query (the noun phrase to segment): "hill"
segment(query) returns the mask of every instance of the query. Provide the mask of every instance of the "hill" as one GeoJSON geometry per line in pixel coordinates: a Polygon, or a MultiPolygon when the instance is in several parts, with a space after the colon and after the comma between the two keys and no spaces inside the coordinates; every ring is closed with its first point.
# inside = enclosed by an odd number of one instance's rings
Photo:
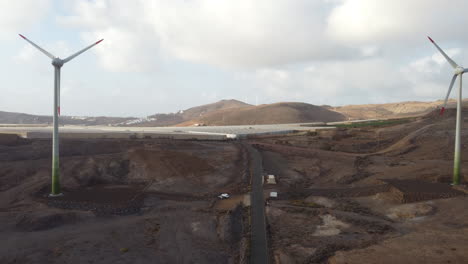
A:
{"type": "MultiPolygon", "coordinates": [[[[103,125],[116,124],[133,120],[137,118],[130,117],[126,118],[120,117],[92,117],[70,116],[60,116],[60,125],[103,125]]],[[[52,120],[52,116],[37,115],[0,111],[0,124],[51,124],[53,119],[52,120]]]]}
{"type": "MultiPolygon", "coordinates": [[[[380,104],[351,105],[349,105],[338,107],[328,107],[328,109],[342,114],[346,116],[351,120],[368,119],[391,118],[396,118],[423,115],[428,113],[440,107],[443,103],[440,99],[439,101],[427,102],[420,102],[414,101],[394,103],[380,104]]],[[[449,100],[448,107],[455,107],[456,100],[449,100]]],[[[464,98],[464,106],[468,102],[464,98]]]]}
{"type": "Polygon", "coordinates": [[[230,99],[232,100],[222,100],[215,103],[198,106],[183,110],[176,113],[162,114],[155,114],[148,117],[149,121],[136,124],[136,125],[141,126],[171,126],[186,122],[204,117],[204,116],[214,112],[219,111],[230,109],[237,109],[252,106],[241,101],[230,99]]]}
{"type": "Polygon", "coordinates": [[[196,123],[201,123],[207,125],[242,125],[265,124],[290,123],[313,122],[322,121],[327,122],[347,120],[345,116],[341,114],[322,107],[304,103],[288,102],[283,103],[279,103],[256,106],[248,106],[240,108],[234,108],[218,110],[192,120],[179,124],[182,126],[192,125],[196,123]]]}
{"type": "MultiPolygon", "coordinates": [[[[65,125],[101,125],[124,126],[168,126],[175,125],[201,117],[209,113],[220,110],[245,107],[251,105],[235,100],[222,100],[215,103],[194,107],[174,113],[162,114],[156,114],[149,116],[146,118],[124,117],[103,117],[67,116],[60,116],[60,124],[65,125]]],[[[52,116],[35,115],[0,111],[0,124],[52,124],[52,116]]]]}
{"type": "MultiPolygon", "coordinates": [[[[347,120],[393,118],[423,115],[432,111],[442,105],[443,101],[425,102],[407,102],[380,104],[349,105],[337,107],[327,105],[317,106],[305,103],[287,102],[255,106],[236,100],[222,100],[215,103],[198,106],[179,111],[175,113],[155,114],[145,118],[125,117],[103,117],[60,116],[60,125],[98,125],[121,126],[188,126],[196,124],[213,125],[242,125],[311,122],[329,122],[347,120]]],[[[0,111],[0,124],[52,124],[52,116],[35,115],[0,111]]],[[[448,108],[455,106],[456,100],[449,100],[448,108]]],[[[463,105],[467,106],[468,102],[465,98],[463,105]]]]}
{"type": "Polygon", "coordinates": [[[11,112],[0,111],[0,124],[44,124],[51,123],[52,121],[52,117],[48,116],[33,115],[21,113],[17,113],[11,112]]]}

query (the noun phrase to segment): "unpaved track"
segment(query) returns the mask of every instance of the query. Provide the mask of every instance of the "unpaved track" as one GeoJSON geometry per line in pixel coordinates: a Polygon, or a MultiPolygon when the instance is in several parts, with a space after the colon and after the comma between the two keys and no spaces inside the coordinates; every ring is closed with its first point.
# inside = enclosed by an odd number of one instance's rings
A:
{"type": "Polygon", "coordinates": [[[260,264],[265,263],[269,263],[269,258],[267,242],[264,201],[263,193],[262,176],[263,169],[262,168],[262,159],[259,152],[249,144],[243,143],[249,153],[250,161],[250,169],[252,180],[251,205],[251,250],[250,263],[260,264]]]}
{"type": "Polygon", "coordinates": [[[429,130],[434,129],[435,124],[431,123],[425,124],[424,125],[413,130],[409,131],[407,135],[403,136],[387,147],[383,149],[372,152],[364,153],[351,152],[332,150],[325,150],[316,148],[312,148],[301,146],[267,143],[260,140],[251,141],[251,144],[259,146],[260,148],[264,148],[268,150],[279,151],[287,152],[288,154],[293,153],[301,155],[315,156],[330,155],[338,155],[350,157],[366,157],[378,155],[387,154],[393,151],[409,148],[414,145],[413,142],[416,138],[424,134],[429,130]]]}

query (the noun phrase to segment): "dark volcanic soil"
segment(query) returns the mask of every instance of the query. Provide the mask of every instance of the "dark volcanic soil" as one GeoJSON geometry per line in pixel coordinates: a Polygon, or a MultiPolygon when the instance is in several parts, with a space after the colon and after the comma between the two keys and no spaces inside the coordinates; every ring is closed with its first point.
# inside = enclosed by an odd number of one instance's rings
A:
{"type": "Polygon", "coordinates": [[[155,263],[208,263],[237,263],[242,258],[246,248],[245,235],[245,211],[240,207],[226,211],[213,208],[219,192],[243,193],[248,183],[245,166],[246,162],[245,151],[236,143],[174,141],[156,140],[61,140],[61,179],[64,197],[48,198],[50,175],[50,142],[41,140],[19,140],[11,137],[0,145],[0,239],[5,242],[0,249],[0,263],[155,263]]]}
{"type": "MultiPolygon", "coordinates": [[[[30,140],[0,135],[0,240],[4,242],[0,248],[0,263],[247,263],[249,243],[249,209],[238,204],[245,202],[250,185],[247,152],[239,142],[212,142],[156,140],[61,140],[61,175],[64,197],[48,198],[50,177],[50,140],[30,140]],[[220,201],[216,196],[225,191],[233,195],[232,199],[220,201]]],[[[275,174],[277,184],[263,184],[265,197],[269,197],[270,191],[278,191],[278,199],[269,198],[266,207],[268,242],[272,263],[465,263],[468,258],[468,215],[467,190],[465,186],[450,187],[453,160],[455,110],[448,109],[442,118],[434,113],[401,124],[341,128],[291,136],[265,138],[248,141],[262,153],[264,174],[275,174]]],[[[468,128],[464,124],[462,134],[462,174],[468,166],[468,128]]]]}
{"type": "MultiPolygon", "coordinates": [[[[468,257],[468,245],[465,238],[468,234],[468,227],[466,188],[453,189],[450,185],[452,168],[455,120],[455,111],[451,110],[441,117],[433,113],[406,123],[395,125],[371,126],[342,128],[297,136],[267,138],[251,142],[262,152],[265,174],[276,175],[277,185],[265,185],[265,194],[267,198],[270,191],[278,191],[278,198],[269,200],[267,208],[267,219],[270,229],[270,248],[274,263],[464,263],[468,257]]],[[[468,168],[468,127],[464,126],[462,136],[462,168],[468,168]]]]}

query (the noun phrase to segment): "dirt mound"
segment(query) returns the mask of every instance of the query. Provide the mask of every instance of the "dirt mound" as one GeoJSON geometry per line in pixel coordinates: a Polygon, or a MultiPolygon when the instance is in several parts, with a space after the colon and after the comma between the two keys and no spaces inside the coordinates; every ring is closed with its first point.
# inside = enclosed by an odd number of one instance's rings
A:
{"type": "Polygon", "coordinates": [[[210,113],[202,117],[186,122],[180,125],[191,125],[195,123],[202,123],[208,125],[243,125],[266,124],[294,123],[313,122],[321,121],[326,122],[341,121],[346,119],[344,115],[327,109],[323,107],[313,105],[304,103],[288,102],[283,103],[277,103],[273,104],[221,110],[210,113]]]}
{"type": "Polygon", "coordinates": [[[64,179],[63,183],[70,188],[88,187],[106,184],[138,184],[151,185],[149,191],[170,192],[184,192],[201,193],[222,186],[231,181],[230,177],[219,177],[219,175],[230,174],[234,176],[238,173],[236,165],[232,160],[239,159],[240,151],[234,146],[208,146],[181,142],[180,144],[173,144],[168,148],[156,145],[150,147],[136,146],[125,151],[100,155],[79,156],[62,159],[64,179]]]}
{"type": "Polygon", "coordinates": [[[387,215],[390,219],[396,220],[400,220],[413,219],[417,217],[425,216],[430,215],[434,213],[436,209],[430,202],[423,202],[425,203],[420,203],[406,204],[395,206],[389,209],[387,215]]]}
{"type": "Polygon", "coordinates": [[[165,151],[157,150],[137,149],[129,153],[130,160],[135,164],[144,164],[144,169],[152,172],[171,171],[171,175],[164,175],[167,177],[174,176],[183,177],[188,175],[199,176],[208,173],[213,172],[214,168],[205,160],[195,156],[182,152],[163,150],[165,151]]]}
{"type": "Polygon", "coordinates": [[[384,181],[392,187],[390,191],[393,198],[399,202],[404,203],[410,203],[420,201],[438,199],[447,198],[464,195],[466,193],[453,189],[450,185],[441,183],[433,183],[416,180],[406,180],[388,179],[384,181]]]}
{"type": "Polygon", "coordinates": [[[200,144],[194,145],[190,144],[179,149],[173,148],[170,150],[157,147],[144,149],[137,148],[128,152],[125,158],[129,160],[129,173],[127,177],[129,182],[150,184],[149,191],[167,192],[169,190],[173,192],[177,192],[202,193],[224,186],[235,178],[235,181],[241,181],[241,173],[238,168],[237,163],[240,159],[241,152],[236,146],[220,144],[219,146],[207,145],[200,144]],[[220,175],[230,175],[227,177],[220,177],[220,175]]]}

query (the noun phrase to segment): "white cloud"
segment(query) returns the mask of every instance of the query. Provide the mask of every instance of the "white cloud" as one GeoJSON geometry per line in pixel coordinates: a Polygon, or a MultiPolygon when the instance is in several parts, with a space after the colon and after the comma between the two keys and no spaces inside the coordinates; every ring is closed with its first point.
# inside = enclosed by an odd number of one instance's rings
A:
{"type": "Polygon", "coordinates": [[[34,25],[47,14],[50,8],[51,0],[26,0],[18,1],[4,0],[0,0],[0,38],[5,38],[10,39],[14,37],[18,37],[14,33],[24,30],[34,25]]]}
{"type": "MultiPolygon", "coordinates": [[[[408,80],[409,91],[414,98],[429,99],[441,99],[448,88],[449,82],[450,82],[451,72],[447,72],[448,64],[444,57],[438,52],[431,55],[416,59],[400,68],[400,78],[408,80]]],[[[446,51],[448,55],[456,60],[461,51],[460,49],[447,49],[446,51]]]]}
{"type": "Polygon", "coordinates": [[[159,1],[152,5],[152,13],[155,29],[161,37],[164,47],[169,50],[176,56],[182,59],[215,65],[242,67],[252,67],[279,64],[286,64],[314,59],[320,60],[352,57],[351,49],[324,37],[325,21],[328,11],[333,6],[320,1],[296,0],[278,0],[273,2],[269,0],[259,0],[255,1],[245,0],[232,1],[204,0],[188,1],[176,0],[174,1],[159,1]]]}
{"type": "Polygon", "coordinates": [[[106,69],[113,71],[146,71],[154,69],[161,59],[161,55],[159,51],[159,40],[145,14],[145,1],[134,1],[116,0],[112,1],[100,0],[95,1],[75,1],[72,7],[74,14],[69,16],[62,16],[58,18],[58,22],[65,26],[77,28],[82,31],[82,38],[87,43],[92,43],[102,38],[105,40],[99,45],[92,50],[97,53],[99,63],[106,69]]]}
{"type": "MultiPolygon", "coordinates": [[[[81,82],[64,81],[64,101],[70,110],[82,111],[85,104],[87,113],[124,113],[129,110],[144,116],[156,111],[172,111],[224,98],[248,99],[253,103],[257,94],[262,103],[293,100],[321,104],[378,103],[403,100],[431,100],[443,97],[451,77],[450,66],[425,37],[430,34],[461,66],[468,60],[465,29],[468,19],[464,13],[468,8],[468,1],[454,0],[448,4],[438,0],[387,1],[365,0],[236,0],[151,0],[107,0],[52,2],[56,5],[51,9],[48,1],[0,1],[0,15],[0,28],[5,32],[23,28],[31,31],[49,9],[66,12],[55,15],[39,28],[55,36],[35,40],[58,55],[69,55],[78,45],[69,50],[49,40],[79,35],[85,45],[101,38],[106,40],[90,51],[102,67],[97,75],[92,63],[85,68],[69,65],[64,73],[70,76],[88,76],[81,82]],[[95,98],[83,97],[84,91],[96,91],[95,98]],[[110,101],[101,105],[102,98],[110,101]]],[[[44,66],[48,59],[25,43],[20,50],[5,50],[4,55],[18,54],[12,66],[38,67],[37,74],[47,70],[49,75],[51,69],[44,66]]],[[[25,79],[22,86],[36,85],[25,79]]],[[[14,43],[4,42],[6,46],[22,47],[14,43]]],[[[6,63],[1,68],[9,70],[13,68],[6,63]]],[[[2,80],[14,80],[5,75],[2,80]]],[[[68,39],[63,43],[75,43],[68,39]]],[[[52,78],[47,78],[44,83],[50,82],[52,78]]]]}
{"type": "Polygon", "coordinates": [[[464,15],[463,7],[468,7],[468,1],[454,0],[457,4],[446,5],[437,0],[390,1],[356,0],[313,1],[305,0],[259,0],[255,1],[245,0],[230,1],[214,0],[174,0],[170,1],[156,0],[151,1],[98,0],[94,1],[75,1],[71,15],[58,19],[62,24],[75,27],[81,30],[86,41],[91,41],[102,36],[107,40],[102,47],[96,50],[104,67],[114,71],[141,71],[153,68],[169,56],[187,61],[231,68],[255,68],[304,62],[333,60],[338,61],[359,59],[397,53],[411,54],[415,50],[411,46],[427,43],[425,34],[433,34],[440,42],[463,31],[459,24],[468,24],[468,16],[464,15]]]}
{"type": "Polygon", "coordinates": [[[468,2],[463,0],[454,0],[447,2],[436,0],[413,0],[409,1],[405,0],[382,1],[370,0],[343,0],[340,5],[333,9],[328,19],[328,34],[335,39],[339,41],[347,42],[353,45],[361,43],[375,43],[384,44],[387,42],[394,44],[398,43],[400,46],[412,44],[420,39],[427,34],[432,35],[438,39],[455,38],[459,38],[468,39],[464,33],[464,27],[468,22],[466,11],[468,7],[468,2]]]}
{"type": "MultiPolygon", "coordinates": [[[[30,70],[44,74],[50,74],[52,67],[50,58],[49,58],[34,47],[28,43],[24,43],[21,47],[13,57],[11,61],[17,65],[23,67],[26,72],[30,70]]],[[[57,41],[53,42],[44,44],[37,42],[37,44],[54,55],[63,58],[71,54],[71,50],[68,45],[66,41],[57,41]]]]}
{"type": "Polygon", "coordinates": [[[154,70],[157,66],[158,62],[161,60],[158,47],[159,45],[158,41],[153,38],[145,38],[146,34],[145,30],[133,30],[130,28],[124,28],[110,27],[106,29],[89,32],[84,32],[82,36],[86,43],[92,43],[102,38],[105,40],[93,50],[98,56],[98,62],[106,69],[112,71],[134,72],[154,70]]]}
{"type": "MultiPolygon", "coordinates": [[[[59,19],[63,25],[76,27],[82,30],[87,41],[90,36],[103,36],[107,39],[116,40],[107,47],[115,51],[101,60],[104,66],[111,70],[141,70],[147,63],[140,67],[134,65],[140,58],[151,56],[153,64],[157,64],[158,60],[169,54],[183,60],[226,67],[249,68],[261,66],[292,63],[310,60],[324,60],[349,58],[362,56],[359,51],[360,48],[348,47],[326,37],[324,33],[328,12],[335,4],[318,1],[298,0],[280,0],[273,2],[266,0],[252,1],[248,0],[228,1],[211,0],[135,1],[130,2],[121,0],[112,1],[98,0],[89,2],[76,1],[73,7],[73,14],[59,19]]],[[[101,56],[105,54],[98,51],[101,56]]]]}
{"type": "Polygon", "coordinates": [[[164,59],[171,56],[187,61],[225,67],[248,68],[268,67],[300,62],[359,59],[397,53],[411,54],[415,50],[409,46],[427,43],[426,34],[430,34],[442,41],[463,32],[461,25],[468,23],[468,16],[464,16],[464,7],[468,8],[468,1],[454,0],[457,4],[446,5],[437,0],[390,1],[356,0],[313,1],[305,0],[259,0],[255,1],[245,0],[232,1],[212,0],[175,0],[169,1],[155,0],[151,1],[98,0],[94,1],[75,1],[71,15],[58,19],[62,24],[75,27],[81,30],[86,41],[91,41],[102,36],[107,40],[100,49],[96,49],[103,67],[115,71],[140,71],[154,68],[164,59]]]}
{"type": "MultiPolygon", "coordinates": [[[[419,58],[402,65],[392,63],[383,58],[378,58],[349,61],[311,63],[298,68],[294,67],[268,68],[259,70],[254,74],[250,75],[251,81],[255,83],[255,87],[269,97],[271,101],[303,101],[318,104],[340,105],[349,104],[383,103],[413,100],[436,100],[442,98],[448,86],[450,75],[440,74],[447,65],[438,62],[438,56],[435,54],[430,56],[419,58]]],[[[455,54],[457,50],[452,50],[450,54],[455,54]]]]}

